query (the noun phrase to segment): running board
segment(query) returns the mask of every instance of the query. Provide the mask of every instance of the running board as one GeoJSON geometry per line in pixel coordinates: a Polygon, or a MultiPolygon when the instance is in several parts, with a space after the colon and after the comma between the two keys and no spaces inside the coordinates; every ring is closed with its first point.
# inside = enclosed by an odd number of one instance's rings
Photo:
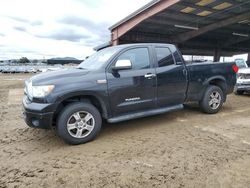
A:
{"type": "Polygon", "coordinates": [[[108,119],[107,121],[110,123],[115,123],[123,121],[131,120],[133,119],[140,118],[148,116],[151,116],[168,112],[176,111],[184,108],[183,104],[179,104],[181,105],[176,105],[168,107],[156,109],[146,111],[142,112],[139,112],[131,114],[121,116],[113,118],[108,119]]]}

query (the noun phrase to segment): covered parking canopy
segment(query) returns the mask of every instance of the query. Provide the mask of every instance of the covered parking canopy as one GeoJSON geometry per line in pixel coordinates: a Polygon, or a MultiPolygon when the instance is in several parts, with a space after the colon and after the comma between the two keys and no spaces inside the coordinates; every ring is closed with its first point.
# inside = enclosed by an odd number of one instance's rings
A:
{"type": "Polygon", "coordinates": [[[249,53],[250,57],[250,0],[154,0],[143,7],[111,27],[110,28],[112,34],[111,39],[112,45],[131,43],[148,42],[173,43],[177,45],[185,55],[203,55],[214,56],[214,60],[218,61],[221,56],[230,56],[238,54],[249,53]]]}

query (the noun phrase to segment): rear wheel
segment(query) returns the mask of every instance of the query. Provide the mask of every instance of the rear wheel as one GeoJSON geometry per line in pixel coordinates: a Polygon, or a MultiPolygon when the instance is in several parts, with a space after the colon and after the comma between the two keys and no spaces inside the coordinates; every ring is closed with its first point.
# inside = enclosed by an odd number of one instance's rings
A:
{"type": "Polygon", "coordinates": [[[214,114],[218,112],[221,108],[223,104],[224,100],[224,98],[223,91],[217,86],[209,86],[206,90],[204,94],[203,98],[200,102],[200,107],[203,112],[210,114],[214,114]]]}
{"type": "Polygon", "coordinates": [[[74,103],[67,106],[66,106],[60,114],[58,118],[57,125],[57,131],[59,136],[67,143],[76,145],[77,144],[82,144],[93,140],[97,136],[101,129],[102,120],[99,112],[96,108],[96,107],[91,104],[79,102],[78,103],[74,103]]]}

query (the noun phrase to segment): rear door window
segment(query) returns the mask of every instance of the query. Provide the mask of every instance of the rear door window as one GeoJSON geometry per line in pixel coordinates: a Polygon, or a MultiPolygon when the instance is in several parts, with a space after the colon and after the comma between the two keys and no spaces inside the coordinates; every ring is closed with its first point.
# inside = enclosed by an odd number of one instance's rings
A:
{"type": "Polygon", "coordinates": [[[172,54],[169,48],[165,47],[156,47],[155,50],[156,50],[156,54],[158,63],[158,66],[161,67],[167,66],[175,64],[175,62],[173,58],[172,54]]]}

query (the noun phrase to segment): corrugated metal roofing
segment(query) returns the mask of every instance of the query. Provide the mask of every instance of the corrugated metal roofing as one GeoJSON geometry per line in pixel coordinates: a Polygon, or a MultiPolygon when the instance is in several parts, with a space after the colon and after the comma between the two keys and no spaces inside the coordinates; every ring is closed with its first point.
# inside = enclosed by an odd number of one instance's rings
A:
{"type": "MultiPolygon", "coordinates": [[[[159,42],[176,43],[185,52],[190,53],[190,48],[193,49],[193,54],[196,54],[202,51],[204,51],[203,55],[212,54],[215,48],[222,48],[223,53],[226,55],[230,55],[240,53],[250,52],[250,38],[245,36],[250,36],[250,0],[182,0],[177,3],[160,12],[144,20],[135,26],[123,35],[119,37],[120,44],[143,42],[159,42]],[[205,27],[211,26],[212,29],[198,35],[191,35],[195,32],[200,32],[205,27]],[[177,38],[176,36],[186,35],[190,33],[191,37],[182,41],[177,38]],[[191,28],[199,28],[195,31],[191,32],[191,28]],[[232,33],[238,33],[243,34],[237,36],[232,33]],[[185,27],[176,27],[179,25],[184,26],[185,27]],[[214,26],[218,23],[218,27],[214,26]],[[224,43],[228,45],[223,45],[224,43]]],[[[126,23],[128,21],[135,18],[146,10],[151,8],[161,2],[160,0],[154,0],[114,25],[110,29],[111,31],[126,23]]],[[[161,0],[164,1],[172,1],[170,0],[161,0]]]]}

